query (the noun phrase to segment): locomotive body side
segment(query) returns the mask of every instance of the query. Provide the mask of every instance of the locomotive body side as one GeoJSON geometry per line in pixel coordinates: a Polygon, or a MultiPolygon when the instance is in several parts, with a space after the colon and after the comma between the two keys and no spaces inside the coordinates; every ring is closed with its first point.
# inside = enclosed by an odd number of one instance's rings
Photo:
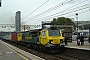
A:
{"type": "Polygon", "coordinates": [[[36,44],[40,41],[39,40],[38,35],[30,32],[24,32],[22,35],[22,41],[25,42],[36,44]]]}

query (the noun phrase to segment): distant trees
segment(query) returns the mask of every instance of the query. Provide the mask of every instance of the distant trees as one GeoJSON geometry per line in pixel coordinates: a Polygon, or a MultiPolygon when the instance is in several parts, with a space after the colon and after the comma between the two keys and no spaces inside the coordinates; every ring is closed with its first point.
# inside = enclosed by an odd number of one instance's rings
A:
{"type": "Polygon", "coordinates": [[[75,30],[76,26],[75,23],[69,18],[61,17],[56,18],[58,19],[54,18],[53,19],[52,23],[56,25],[72,25],[74,28],[75,30]]]}

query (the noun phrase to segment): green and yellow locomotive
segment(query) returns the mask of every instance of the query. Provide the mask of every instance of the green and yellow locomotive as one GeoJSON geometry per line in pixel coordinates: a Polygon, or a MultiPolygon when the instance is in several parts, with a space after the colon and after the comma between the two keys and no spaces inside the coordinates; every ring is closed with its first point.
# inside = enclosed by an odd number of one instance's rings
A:
{"type": "Polygon", "coordinates": [[[27,46],[31,48],[42,50],[42,51],[55,52],[62,50],[63,47],[64,49],[64,36],[63,38],[62,34],[61,30],[60,30],[56,28],[50,27],[52,28],[48,28],[41,30],[42,29],[37,30],[33,30],[24,32],[18,33],[18,40],[20,44],[27,46]]]}

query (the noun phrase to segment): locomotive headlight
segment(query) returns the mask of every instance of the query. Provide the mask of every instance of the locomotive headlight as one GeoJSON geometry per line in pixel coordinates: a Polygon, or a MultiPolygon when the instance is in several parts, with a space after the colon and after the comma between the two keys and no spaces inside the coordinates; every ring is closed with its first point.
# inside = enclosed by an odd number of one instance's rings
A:
{"type": "Polygon", "coordinates": [[[52,44],[53,42],[53,40],[51,40],[48,42],[52,44]]]}
{"type": "Polygon", "coordinates": [[[60,40],[60,43],[63,43],[63,40],[60,40]]]}
{"type": "Polygon", "coordinates": [[[53,41],[50,42],[53,43],[53,41]]]}

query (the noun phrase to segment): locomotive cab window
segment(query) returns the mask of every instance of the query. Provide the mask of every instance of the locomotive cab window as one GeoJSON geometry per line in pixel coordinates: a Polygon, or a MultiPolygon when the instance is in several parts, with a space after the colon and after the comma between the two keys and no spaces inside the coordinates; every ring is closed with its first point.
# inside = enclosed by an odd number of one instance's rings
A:
{"type": "Polygon", "coordinates": [[[45,31],[42,31],[42,36],[46,36],[46,35],[45,31]]]}
{"type": "Polygon", "coordinates": [[[49,30],[49,36],[60,36],[60,31],[58,30],[49,30]]]}

